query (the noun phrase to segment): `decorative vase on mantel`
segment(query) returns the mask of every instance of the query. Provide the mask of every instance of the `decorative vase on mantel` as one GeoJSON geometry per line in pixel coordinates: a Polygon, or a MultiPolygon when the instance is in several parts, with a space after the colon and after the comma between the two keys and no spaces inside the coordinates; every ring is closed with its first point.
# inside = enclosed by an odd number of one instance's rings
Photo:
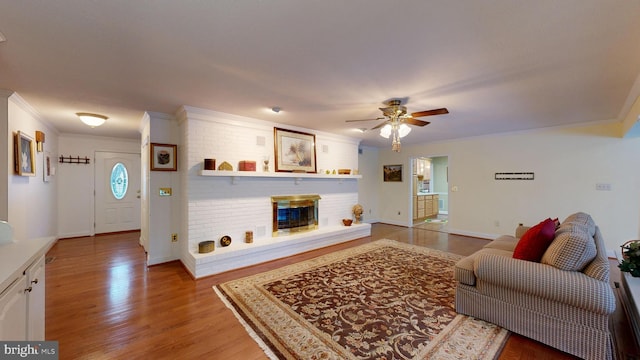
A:
{"type": "Polygon", "coordinates": [[[640,277],[640,240],[630,240],[621,245],[622,260],[618,266],[621,271],[630,273],[634,277],[640,277]]]}

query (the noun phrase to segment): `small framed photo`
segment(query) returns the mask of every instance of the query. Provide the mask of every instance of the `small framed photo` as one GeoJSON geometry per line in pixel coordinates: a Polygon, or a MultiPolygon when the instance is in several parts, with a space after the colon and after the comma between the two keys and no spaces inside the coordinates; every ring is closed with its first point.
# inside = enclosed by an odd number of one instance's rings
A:
{"type": "Polygon", "coordinates": [[[36,176],[35,159],[35,144],[33,138],[20,131],[18,131],[14,136],[14,168],[17,175],[24,176],[36,176]]]}
{"type": "Polygon", "coordinates": [[[45,182],[49,182],[52,174],[52,165],[51,154],[48,150],[44,152],[43,161],[43,181],[45,182]]]}
{"type": "Polygon", "coordinates": [[[275,164],[275,170],[278,172],[293,172],[316,173],[316,154],[315,135],[301,132],[277,128],[274,128],[275,164]]]}
{"type": "Polygon", "coordinates": [[[150,158],[151,164],[150,171],[177,171],[177,145],[152,143],[150,145],[150,158]]]}
{"type": "Polygon", "coordinates": [[[402,170],[403,166],[404,165],[401,164],[397,165],[383,165],[383,181],[386,182],[401,182],[402,180],[402,170]]]}

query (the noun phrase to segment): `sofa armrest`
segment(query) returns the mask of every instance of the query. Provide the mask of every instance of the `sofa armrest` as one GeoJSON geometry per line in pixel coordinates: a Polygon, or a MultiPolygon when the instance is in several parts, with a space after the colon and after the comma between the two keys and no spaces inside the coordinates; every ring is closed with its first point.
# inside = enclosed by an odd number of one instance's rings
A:
{"type": "Polygon", "coordinates": [[[529,226],[519,225],[516,229],[515,233],[515,237],[519,239],[526,233],[526,231],[530,229],[530,227],[529,226]]]}
{"type": "Polygon", "coordinates": [[[615,309],[615,298],[609,283],[597,280],[579,272],[561,270],[549,265],[517,259],[491,254],[480,254],[475,258],[474,269],[478,284],[485,282],[537,297],[567,304],[601,314],[611,314],[615,309]]]}

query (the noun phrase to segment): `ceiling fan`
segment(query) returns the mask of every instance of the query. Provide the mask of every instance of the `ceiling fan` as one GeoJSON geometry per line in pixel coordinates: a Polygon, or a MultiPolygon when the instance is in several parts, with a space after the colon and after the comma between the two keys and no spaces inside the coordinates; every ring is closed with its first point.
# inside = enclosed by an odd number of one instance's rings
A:
{"type": "Polygon", "coordinates": [[[386,102],[387,107],[379,108],[383,112],[383,117],[379,117],[374,119],[346,120],[346,122],[352,122],[365,121],[380,120],[384,119],[385,121],[372,128],[371,130],[381,128],[380,133],[382,137],[388,138],[393,135],[392,146],[392,150],[396,152],[400,152],[400,139],[408,134],[412,129],[406,124],[424,127],[431,122],[417,119],[421,117],[445,114],[449,113],[446,108],[441,108],[416,112],[407,115],[407,110],[400,99],[393,99],[386,102]]]}

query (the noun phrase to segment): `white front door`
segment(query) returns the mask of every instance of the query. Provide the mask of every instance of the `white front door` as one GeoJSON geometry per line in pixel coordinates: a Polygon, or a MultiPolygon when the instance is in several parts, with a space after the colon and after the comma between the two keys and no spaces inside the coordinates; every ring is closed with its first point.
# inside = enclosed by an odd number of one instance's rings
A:
{"type": "Polygon", "coordinates": [[[95,230],[96,234],[140,229],[141,212],[140,207],[140,179],[141,173],[140,154],[130,153],[96,152],[95,169],[95,230]]]}

